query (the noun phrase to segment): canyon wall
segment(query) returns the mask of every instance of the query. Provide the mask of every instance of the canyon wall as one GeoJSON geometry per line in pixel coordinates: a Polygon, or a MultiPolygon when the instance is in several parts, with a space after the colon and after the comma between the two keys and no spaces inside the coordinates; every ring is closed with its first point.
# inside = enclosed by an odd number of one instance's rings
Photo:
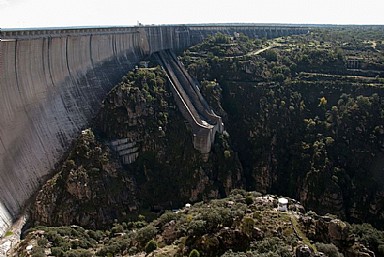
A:
{"type": "Polygon", "coordinates": [[[154,26],[91,28],[4,30],[0,31],[0,170],[0,235],[4,233],[30,197],[44,180],[81,129],[85,128],[92,117],[96,114],[105,95],[120,79],[131,68],[139,61],[152,53],[165,49],[182,50],[193,44],[218,31],[226,33],[242,32],[250,36],[269,37],[308,32],[306,28],[296,27],[286,27],[210,25],[190,26],[154,26]]]}

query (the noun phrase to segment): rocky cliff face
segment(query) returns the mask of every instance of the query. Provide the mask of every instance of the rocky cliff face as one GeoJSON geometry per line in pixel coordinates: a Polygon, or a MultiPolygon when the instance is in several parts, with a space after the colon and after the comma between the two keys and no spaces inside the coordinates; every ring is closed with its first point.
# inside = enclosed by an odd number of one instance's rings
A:
{"type": "Polygon", "coordinates": [[[277,84],[253,86],[249,84],[237,85],[233,83],[225,85],[223,107],[228,110],[228,130],[233,138],[238,139],[233,141],[244,169],[248,188],[267,193],[286,194],[298,199],[308,208],[323,214],[332,213],[355,222],[368,221],[382,227],[384,219],[379,210],[383,210],[384,205],[381,197],[384,186],[382,176],[382,156],[384,140],[381,127],[383,121],[380,113],[383,107],[383,89],[370,89],[358,86],[351,87],[348,83],[331,84],[318,82],[316,87],[313,83],[304,83],[284,85],[277,84]],[[322,96],[329,100],[325,107],[319,106],[322,96]],[[349,93],[348,100],[343,98],[349,93]]]}
{"type": "Polygon", "coordinates": [[[193,149],[191,132],[189,125],[185,122],[177,108],[172,96],[164,73],[158,67],[153,69],[139,69],[129,73],[123,80],[122,84],[111,92],[105,101],[96,126],[103,137],[112,140],[119,138],[126,138],[130,142],[136,143],[139,149],[137,159],[132,165],[128,165],[124,168],[135,177],[140,189],[139,195],[143,196],[142,200],[148,205],[153,206],[174,207],[189,201],[194,201],[208,197],[214,197],[227,194],[232,188],[243,185],[242,169],[235,155],[229,145],[227,136],[218,136],[207,162],[204,161],[200,153],[193,149]]]}
{"type": "Polygon", "coordinates": [[[110,150],[96,140],[92,130],[88,129],[83,131],[81,136],[77,140],[74,147],[67,158],[62,165],[57,174],[47,182],[39,192],[33,205],[32,218],[36,225],[66,225],[77,224],[93,228],[102,227],[114,221],[122,219],[130,212],[138,208],[134,179],[128,174],[122,172],[122,168],[118,161],[113,160],[110,150]]]}
{"type": "Polygon", "coordinates": [[[242,169],[236,155],[228,144],[229,135],[218,135],[208,161],[204,161],[200,153],[193,148],[191,131],[178,111],[168,88],[166,77],[160,67],[150,69],[137,69],[127,74],[121,83],[112,90],[104,101],[102,109],[94,123],[95,138],[91,130],[85,130],[77,141],[75,146],[56,175],[46,183],[37,196],[33,218],[37,224],[51,225],[74,224],[95,228],[119,220],[125,220],[138,209],[151,209],[156,211],[183,206],[187,202],[194,202],[199,200],[225,196],[234,188],[242,187],[244,183],[242,169]],[[119,141],[125,144],[114,144],[119,141]]]}
{"type": "MultiPolygon", "coordinates": [[[[366,56],[364,51],[350,53],[348,49],[335,52],[341,43],[323,34],[312,33],[312,35],[293,39],[270,42],[263,49],[262,42],[249,40],[242,38],[235,40],[219,35],[189,49],[182,58],[188,70],[200,80],[206,80],[202,90],[212,106],[220,106],[226,114],[226,128],[233,138],[232,145],[238,155],[244,171],[247,189],[268,193],[288,195],[300,200],[306,207],[322,214],[331,213],[355,222],[369,221],[378,226],[384,227],[382,194],[384,190],[383,169],[384,134],[383,125],[384,92],[382,78],[370,76],[370,71],[348,71],[344,63],[347,54],[366,56]],[[304,41],[316,45],[322,40],[333,47],[309,46],[304,41]],[[258,44],[262,49],[258,51],[253,48],[258,44]],[[347,76],[351,74],[363,76],[347,76]]],[[[382,60],[382,56],[377,53],[376,61],[382,60]]]]}

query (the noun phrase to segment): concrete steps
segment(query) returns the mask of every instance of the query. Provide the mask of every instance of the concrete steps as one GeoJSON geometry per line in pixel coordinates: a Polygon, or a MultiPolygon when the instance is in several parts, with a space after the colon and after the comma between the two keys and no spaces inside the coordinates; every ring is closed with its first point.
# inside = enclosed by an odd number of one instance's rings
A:
{"type": "Polygon", "coordinates": [[[124,164],[130,164],[132,163],[136,160],[139,155],[139,147],[138,147],[136,142],[129,142],[128,138],[122,138],[124,139],[119,139],[112,141],[111,141],[110,145],[113,150],[117,152],[121,159],[124,164]]]}

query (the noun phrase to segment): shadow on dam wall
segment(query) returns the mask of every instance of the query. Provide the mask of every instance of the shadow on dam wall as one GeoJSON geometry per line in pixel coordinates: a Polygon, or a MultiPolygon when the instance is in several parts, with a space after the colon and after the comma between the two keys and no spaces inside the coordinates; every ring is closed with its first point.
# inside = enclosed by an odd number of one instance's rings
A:
{"type": "Polygon", "coordinates": [[[0,34],[0,159],[0,235],[5,232],[27,201],[49,173],[73,140],[97,112],[103,99],[109,91],[134,64],[152,53],[165,49],[183,50],[191,45],[199,42],[209,35],[219,31],[225,33],[242,32],[248,36],[271,37],[285,35],[306,33],[308,29],[301,27],[230,26],[226,25],[206,26],[178,26],[162,26],[58,29],[2,30],[0,34]]]}

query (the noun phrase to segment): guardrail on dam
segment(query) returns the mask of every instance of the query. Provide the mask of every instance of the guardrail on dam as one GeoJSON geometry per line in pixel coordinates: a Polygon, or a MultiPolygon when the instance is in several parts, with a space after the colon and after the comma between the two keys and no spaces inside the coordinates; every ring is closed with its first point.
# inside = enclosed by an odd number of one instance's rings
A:
{"type": "Polygon", "coordinates": [[[198,25],[192,26],[177,25],[173,26],[147,26],[131,27],[32,29],[27,30],[7,29],[0,32],[0,194],[0,235],[4,233],[24,205],[55,165],[71,142],[97,112],[103,99],[107,93],[134,64],[144,57],[161,50],[168,49],[181,50],[201,41],[204,37],[219,31],[226,33],[241,32],[249,36],[270,37],[285,35],[306,33],[308,29],[304,27],[279,26],[239,25],[198,25]]]}

